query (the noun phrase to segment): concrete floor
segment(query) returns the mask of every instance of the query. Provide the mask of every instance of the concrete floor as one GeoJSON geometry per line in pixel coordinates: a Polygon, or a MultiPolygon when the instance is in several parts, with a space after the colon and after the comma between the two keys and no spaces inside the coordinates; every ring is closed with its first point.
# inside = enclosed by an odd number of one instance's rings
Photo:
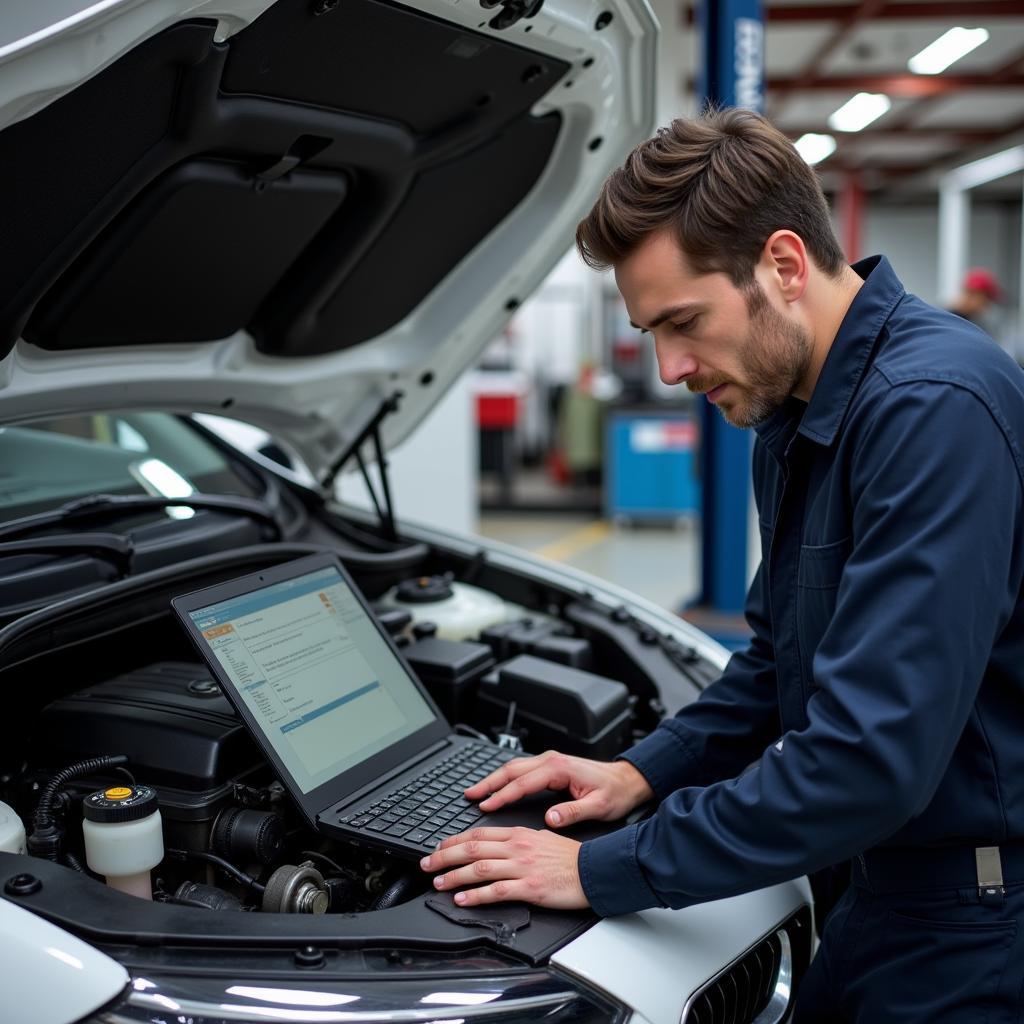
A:
{"type": "Polygon", "coordinates": [[[675,527],[619,526],[602,519],[581,516],[493,513],[480,515],[476,533],[518,546],[535,554],[560,562],[614,582],[672,611],[677,611],[696,596],[699,586],[699,530],[687,521],[675,527]]]}

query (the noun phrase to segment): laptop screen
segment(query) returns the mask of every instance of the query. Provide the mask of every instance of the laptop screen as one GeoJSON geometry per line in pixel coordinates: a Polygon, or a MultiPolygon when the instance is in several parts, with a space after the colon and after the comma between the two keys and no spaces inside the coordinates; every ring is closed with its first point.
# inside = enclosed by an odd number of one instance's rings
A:
{"type": "Polygon", "coordinates": [[[248,712],[304,795],[437,720],[435,715],[339,571],[328,566],[186,612],[248,712]]]}

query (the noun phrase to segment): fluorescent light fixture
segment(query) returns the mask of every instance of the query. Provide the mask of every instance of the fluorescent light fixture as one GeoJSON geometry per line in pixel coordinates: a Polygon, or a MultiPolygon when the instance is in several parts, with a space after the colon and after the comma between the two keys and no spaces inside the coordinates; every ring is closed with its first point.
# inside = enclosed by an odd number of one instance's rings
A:
{"type": "Polygon", "coordinates": [[[814,165],[824,160],[835,151],[837,143],[834,137],[826,134],[805,133],[794,144],[797,151],[807,164],[814,165]]]}
{"type": "Polygon", "coordinates": [[[891,101],[887,95],[862,92],[855,95],[827,118],[829,127],[836,131],[851,132],[859,131],[886,113],[891,108],[891,101]]]}
{"type": "Polygon", "coordinates": [[[988,40],[990,32],[983,28],[970,29],[962,27],[955,27],[950,29],[940,37],[908,61],[908,69],[917,74],[938,74],[988,40]]]}

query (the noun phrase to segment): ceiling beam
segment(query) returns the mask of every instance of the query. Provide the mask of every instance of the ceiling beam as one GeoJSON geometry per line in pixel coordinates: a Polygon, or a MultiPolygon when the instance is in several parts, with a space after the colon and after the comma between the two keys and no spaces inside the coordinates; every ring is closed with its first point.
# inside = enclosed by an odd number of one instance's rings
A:
{"type": "MultiPolygon", "coordinates": [[[[885,93],[891,97],[912,98],[939,96],[970,89],[1018,89],[1024,85],[1024,73],[1017,71],[1001,76],[974,74],[931,76],[918,76],[910,74],[839,76],[818,78],[801,85],[800,91],[813,93],[826,91],[855,93],[861,91],[885,93]]],[[[766,80],[765,86],[768,91],[790,92],[794,87],[794,79],[775,77],[766,80]]],[[[690,76],[683,81],[684,92],[691,92],[695,87],[695,82],[690,76]]]]}
{"type": "MultiPolygon", "coordinates": [[[[974,21],[989,17],[1020,17],[1022,12],[1020,0],[934,0],[920,3],[906,2],[888,3],[872,17],[876,20],[948,20],[968,18],[974,21]]],[[[764,19],[768,25],[843,20],[859,7],[858,3],[820,4],[822,3],[765,7],[764,19]]],[[[685,2],[681,8],[683,24],[689,28],[696,23],[696,7],[685,2]]]]}
{"type": "MultiPolygon", "coordinates": [[[[1000,140],[1007,139],[1024,132],[1024,121],[1018,121],[1011,125],[989,133],[984,140],[976,142],[974,149],[957,148],[955,152],[938,155],[933,154],[921,159],[906,158],[896,162],[875,161],[870,158],[858,160],[857,141],[867,136],[864,142],[888,133],[872,134],[867,130],[837,139],[839,145],[835,153],[816,167],[820,173],[835,171],[860,171],[876,173],[891,178],[901,178],[914,174],[923,174],[961,165],[985,154],[1000,140]]],[[[902,132],[901,137],[919,137],[911,132],[902,132]]]]}
{"type": "MultiPolygon", "coordinates": [[[[874,141],[892,139],[908,139],[918,141],[947,141],[952,145],[982,145],[1002,137],[1006,134],[1006,128],[980,129],[973,127],[951,126],[921,128],[875,127],[870,126],[854,134],[840,136],[841,138],[860,139],[874,141]]],[[[785,127],[784,133],[794,140],[807,133],[820,133],[823,129],[821,124],[798,127],[785,127]]]]}
{"type": "MultiPolygon", "coordinates": [[[[864,91],[885,93],[892,97],[905,97],[909,98],[942,95],[968,89],[989,88],[1019,88],[1024,85],[1024,74],[1015,72],[1001,77],[983,74],[972,74],[929,76],[906,74],[819,77],[801,84],[800,91],[811,92],[831,91],[842,92],[857,92],[864,91]]],[[[766,90],[787,93],[795,88],[795,80],[791,78],[769,78],[766,82],[766,90]]]]}
{"type": "Polygon", "coordinates": [[[836,28],[811,56],[798,76],[774,87],[769,101],[775,117],[791,94],[801,91],[820,78],[826,61],[849,37],[861,24],[871,19],[886,6],[887,0],[863,0],[854,7],[849,8],[836,28]]]}
{"type": "MultiPolygon", "coordinates": [[[[919,98],[905,107],[902,111],[885,119],[885,130],[900,130],[910,128],[941,99],[941,95],[935,94],[919,98]]],[[[990,85],[994,84],[998,86],[1002,81],[1013,76],[1024,61],[1024,47],[1015,53],[999,68],[992,73],[990,85]]]]}

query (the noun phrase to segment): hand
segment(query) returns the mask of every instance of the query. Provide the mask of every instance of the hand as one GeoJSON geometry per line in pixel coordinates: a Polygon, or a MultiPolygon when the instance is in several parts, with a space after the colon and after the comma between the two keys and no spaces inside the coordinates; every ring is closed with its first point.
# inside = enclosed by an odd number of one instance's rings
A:
{"type": "Polygon", "coordinates": [[[615,820],[623,817],[635,807],[653,797],[653,791],[641,773],[628,761],[600,762],[549,751],[536,757],[514,759],[466,790],[464,795],[471,800],[480,800],[481,811],[492,812],[525,796],[546,790],[569,790],[574,800],[552,806],[545,814],[548,826],[559,828],[585,820],[615,820]]]}
{"type": "Polygon", "coordinates": [[[580,843],[549,831],[524,828],[480,828],[445,839],[435,852],[421,860],[421,868],[429,872],[444,871],[433,879],[435,888],[442,891],[469,885],[474,887],[455,893],[454,900],[459,906],[468,907],[510,900],[519,900],[554,909],[580,909],[589,905],[581,884],[577,865],[580,843]]]}

